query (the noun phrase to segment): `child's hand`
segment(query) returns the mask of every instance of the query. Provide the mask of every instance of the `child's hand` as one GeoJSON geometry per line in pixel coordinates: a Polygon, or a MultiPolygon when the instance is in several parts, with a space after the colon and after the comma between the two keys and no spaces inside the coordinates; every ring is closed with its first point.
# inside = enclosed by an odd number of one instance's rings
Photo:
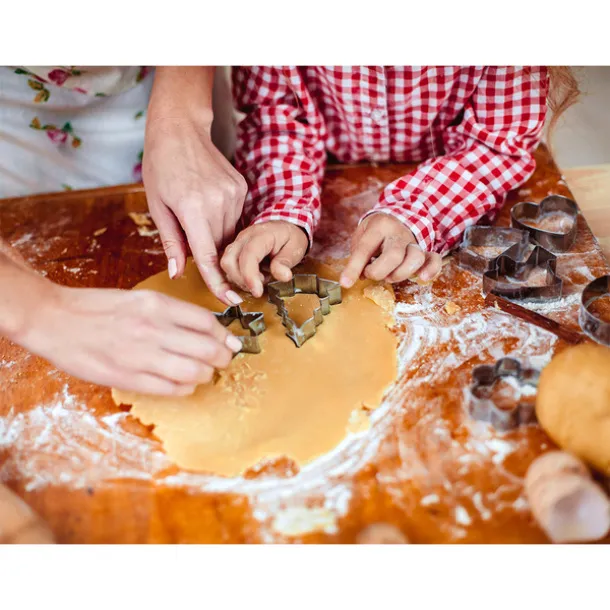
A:
{"type": "Polygon", "coordinates": [[[439,254],[424,252],[418,245],[411,231],[397,219],[385,213],[377,213],[369,216],[359,226],[352,240],[352,251],[351,256],[341,276],[341,285],[345,288],[351,287],[360,277],[362,273],[369,279],[394,283],[403,281],[416,275],[423,281],[431,280],[440,272],[442,260],[439,254]],[[372,263],[370,259],[376,257],[372,263]]]}
{"type": "Polygon", "coordinates": [[[308,239],[305,231],[298,226],[285,221],[271,221],[264,223],[253,225],[241,232],[233,243],[227,247],[221,261],[221,266],[230,281],[257,297],[262,296],[264,289],[263,276],[260,270],[260,264],[265,257],[271,256],[270,271],[274,278],[281,281],[288,281],[292,279],[292,267],[299,263],[306,253],[308,245],[308,239]]]}

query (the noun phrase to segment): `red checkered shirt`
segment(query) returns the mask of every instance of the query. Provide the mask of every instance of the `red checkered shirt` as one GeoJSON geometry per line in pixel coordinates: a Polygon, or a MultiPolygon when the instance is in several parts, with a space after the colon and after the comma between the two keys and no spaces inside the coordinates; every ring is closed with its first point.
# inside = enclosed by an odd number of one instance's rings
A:
{"type": "Polygon", "coordinates": [[[233,89],[239,110],[247,116],[239,123],[236,166],[250,184],[243,215],[247,224],[283,219],[305,228],[311,241],[320,217],[322,180],[328,152],[342,162],[421,162],[416,170],[386,186],[372,212],[388,213],[402,221],[412,232],[423,249],[443,253],[455,246],[466,227],[475,223],[484,215],[493,216],[503,204],[506,193],[524,183],[536,168],[532,153],[540,140],[546,114],[547,72],[544,67],[240,67],[233,70],[233,89]]]}

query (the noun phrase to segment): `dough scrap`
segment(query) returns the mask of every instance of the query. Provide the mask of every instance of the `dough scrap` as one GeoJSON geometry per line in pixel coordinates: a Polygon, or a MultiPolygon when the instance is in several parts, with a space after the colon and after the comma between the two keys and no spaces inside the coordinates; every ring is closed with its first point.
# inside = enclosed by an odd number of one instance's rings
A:
{"type": "MultiPolygon", "coordinates": [[[[226,370],[218,373],[215,383],[200,385],[192,396],[177,398],[147,396],[113,390],[112,395],[117,404],[133,405],[131,413],[147,425],[155,425],[154,433],[162,441],[169,456],[182,468],[213,473],[225,476],[238,476],[262,461],[285,456],[301,466],[330,451],[344,439],[353,426],[352,413],[364,406],[372,410],[379,405],[386,389],[396,378],[396,338],[388,328],[386,312],[366,297],[363,292],[373,282],[360,280],[352,289],[343,291],[343,302],[333,307],[314,337],[297,349],[288,337],[274,306],[264,298],[258,299],[244,294],[243,310],[264,312],[267,329],[260,337],[262,352],[258,354],[238,354],[226,370]]],[[[145,280],[135,288],[154,290],[204,306],[214,311],[222,311],[225,307],[206,288],[193,262],[189,259],[183,279],[171,281],[165,272],[145,280]]],[[[316,297],[301,295],[290,302],[290,312],[307,318],[315,304],[316,297]]],[[[337,272],[314,262],[299,267],[299,272],[312,272],[329,279],[336,279],[337,272]]]]}
{"type": "Polygon", "coordinates": [[[552,439],[561,447],[579,457],[606,475],[610,474],[610,349],[596,344],[582,344],[567,348],[558,354],[541,373],[536,402],[536,411],[539,422],[552,439]]]}

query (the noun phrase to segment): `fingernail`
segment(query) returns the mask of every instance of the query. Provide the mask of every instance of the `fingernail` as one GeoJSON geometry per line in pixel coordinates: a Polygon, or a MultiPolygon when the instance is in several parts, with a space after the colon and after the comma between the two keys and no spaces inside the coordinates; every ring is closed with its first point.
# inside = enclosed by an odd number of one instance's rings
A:
{"type": "Polygon", "coordinates": [[[242,303],[243,303],[243,299],[234,291],[231,290],[226,292],[226,298],[234,305],[238,305],[242,303]]]}
{"type": "Polygon", "coordinates": [[[341,276],[340,281],[341,286],[347,289],[352,287],[354,283],[351,279],[346,276],[341,276]]]}
{"type": "Polygon", "coordinates": [[[170,278],[170,279],[174,279],[176,277],[177,273],[177,264],[175,259],[171,258],[168,262],[168,271],[170,278]]]}
{"type": "Polygon", "coordinates": [[[240,352],[242,349],[242,343],[237,337],[233,335],[229,335],[226,340],[226,344],[229,349],[230,349],[235,353],[240,352]]]}

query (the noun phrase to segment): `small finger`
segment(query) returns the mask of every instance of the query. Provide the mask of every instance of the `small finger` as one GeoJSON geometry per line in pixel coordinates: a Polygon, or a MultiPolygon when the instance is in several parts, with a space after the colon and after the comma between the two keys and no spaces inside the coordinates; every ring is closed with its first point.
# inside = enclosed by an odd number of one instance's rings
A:
{"type": "Polygon", "coordinates": [[[429,281],[435,278],[441,270],[442,266],[442,257],[436,253],[427,253],[425,262],[420,269],[417,275],[423,281],[429,281]]]}
{"type": "Polygon", "coordinates": [[[242,278],[248,288],[249,292],[255,297],[261,297],[264,291],[264,277],[260,270],[260,263],[273,250],[273,236],[269,233],[262,232],[258,233],[245,244],[239,256],[239,266],[242,278]]]}
{"type": "Polygon", "coordinates": [[[374,254],[377,252],[383,240],[383,236],[379,233],[375,231],[363,232],[362,237],[358,240],[347,264],[341,276],[340,281],[341,285],[345,288],[350,288],[360,277],[364,269],[369,263],[374,254]]]}
{"type": "Polygon", "coordinates": [[[242,277],[239,265],[239,256],[247,240],[239,236],[236,240],[226,248],[220,262],[221,267],[225,273],[228,280],[233,284],[245,291],[249,291],[242,277]]]}
{"type": "Polygon", "coordinates": [[[270,272],[275,279],[282,281],[289,281],[293,278],[292,268],[296,266],[304,257],[306,250],[306,244],[304,248],[299,244],[295,244],[292,239],[285,243],[273,257],[271,261],[270,272]]]}
{"type": "Polygon", "coordinates": [[[404,261],[388,278],[391,283],[395,283],[403,281],[415,275],[425,262],[426,256],[424,252],[415,244],[409,244],[406,251],[406,255],[404,261]]]}
{"type": "Polygon", "coordinates": [[[395,240],[389,239],[384,242],[380,256],[366,267],[364,272],[366,277],[376,281],[380,281],[386,278],[400,266],[405,258],[407,247],[407,243],[403,240],[395,240]]]}

